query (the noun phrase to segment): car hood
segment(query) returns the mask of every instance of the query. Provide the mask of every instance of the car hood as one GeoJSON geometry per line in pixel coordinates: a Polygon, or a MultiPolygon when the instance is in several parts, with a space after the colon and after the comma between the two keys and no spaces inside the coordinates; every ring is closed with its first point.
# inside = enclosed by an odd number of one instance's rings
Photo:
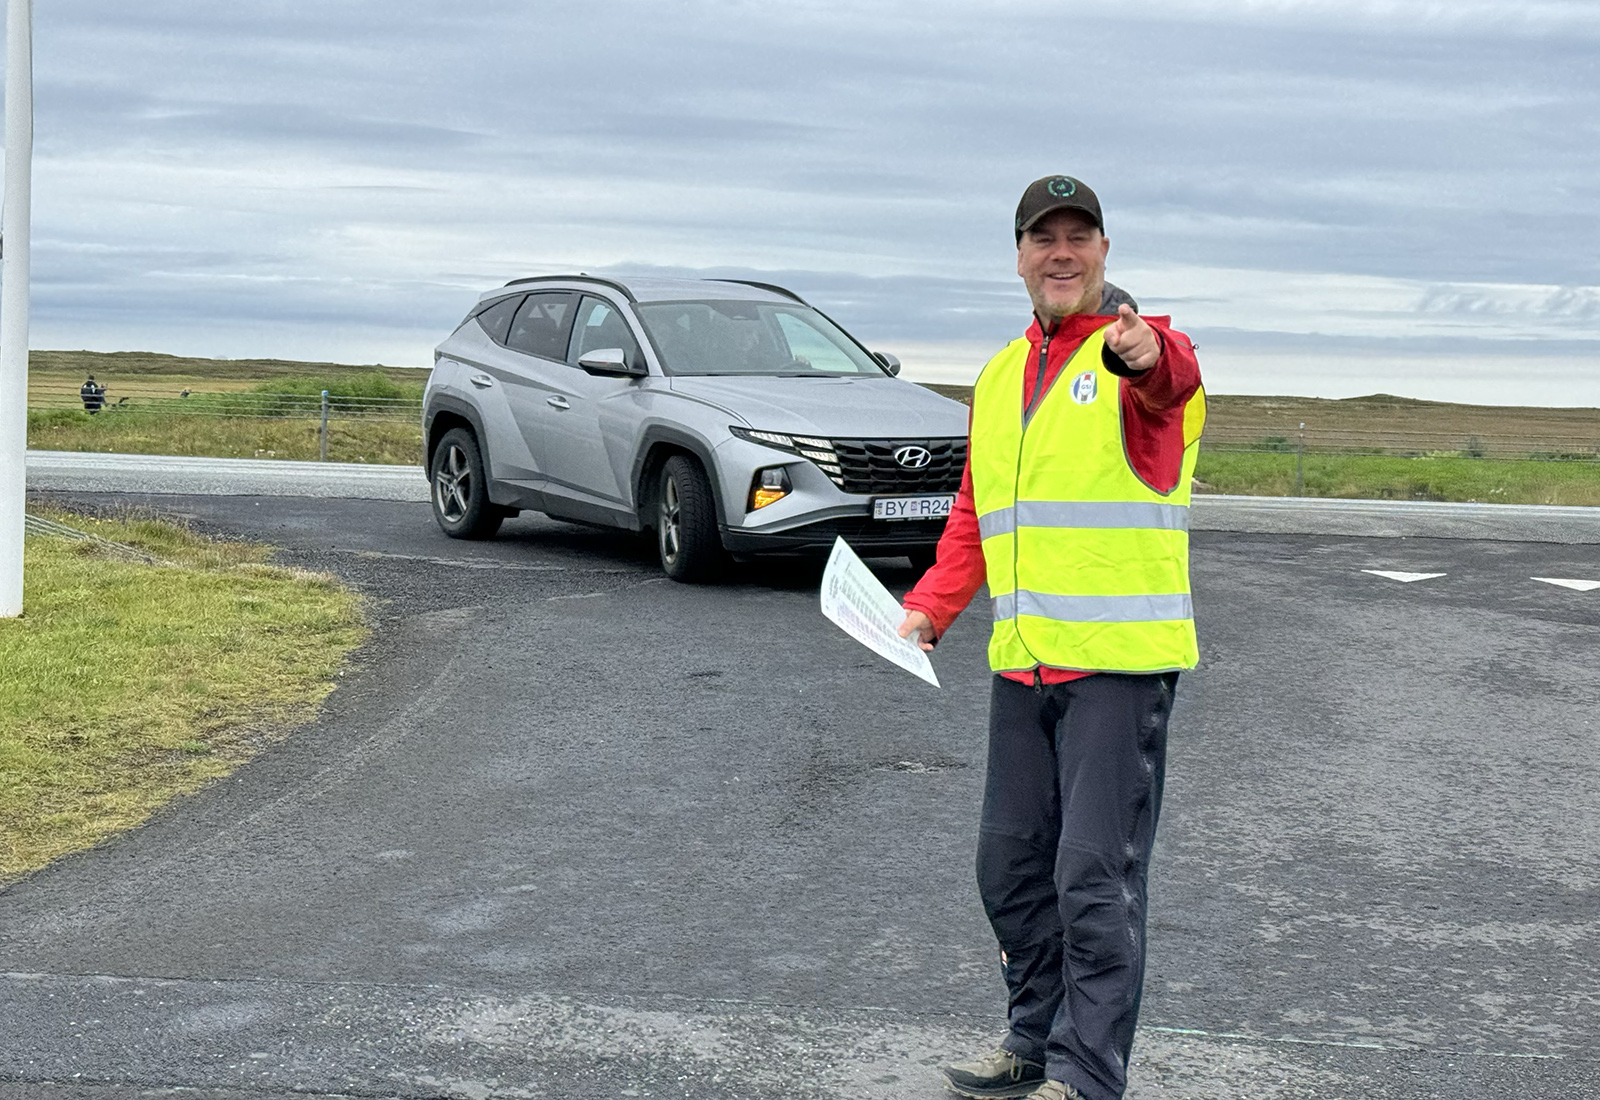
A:
{"type": "Polygon", "coordinates": [[[669,381],[673,392],[721,408],[750,428],[831,438],[905,438],[966,437],[968,428],[968,407],[915,384],[895,378],[850,377],[674,376],[669,381]]]}

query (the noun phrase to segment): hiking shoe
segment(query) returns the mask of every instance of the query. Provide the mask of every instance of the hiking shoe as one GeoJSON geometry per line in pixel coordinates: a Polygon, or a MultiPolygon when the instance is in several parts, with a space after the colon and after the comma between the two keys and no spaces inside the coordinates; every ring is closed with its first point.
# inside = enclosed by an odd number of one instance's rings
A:
{"type": "Polygon", "coordinates": [[[1035,1096],[1038,1088],[1046,1083],[1044,1065],[1023,1059],[1009,1051],[999,1049],[973,1060],[948,1065],[943,1071],[948,1086],[960,1095],[979,1099],[1035,1096]]]}
{"type": "Polygon", "coordinates": [[[1085,1100],[1081,1093],[1064,1083],[1052,1080],[1046,1080],[1031,1092],[1027,1094],[1025,1100],[1085,1100]]]}

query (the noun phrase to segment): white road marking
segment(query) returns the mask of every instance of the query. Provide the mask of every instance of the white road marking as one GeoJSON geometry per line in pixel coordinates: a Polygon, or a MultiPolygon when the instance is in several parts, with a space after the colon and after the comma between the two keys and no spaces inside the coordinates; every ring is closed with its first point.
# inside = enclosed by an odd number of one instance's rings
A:
{"type": "Polygon", "coordinates": [[[1421,573],[1367,569],[1362,572],[1404,583],[1410,583],[1445,576],[1447,573],[1421,573]]]}
{"type": "Polygon", "coordinates": [[[1595,580],[1534,577],[1533,580],[1582,592],[1592,591],[1600,588],[1600,581],[1595,580]]]}

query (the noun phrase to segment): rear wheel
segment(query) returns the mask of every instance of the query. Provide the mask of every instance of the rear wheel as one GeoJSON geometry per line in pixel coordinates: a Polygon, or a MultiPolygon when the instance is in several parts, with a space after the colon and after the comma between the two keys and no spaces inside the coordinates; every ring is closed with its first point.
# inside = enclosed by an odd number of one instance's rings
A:
{"type": "Polygon", "coordinates": [[[450,537],[464,539],[487,539],[497,532],[506,513],[489,500],[484,466],[478,444],[472,433],[464,428],[452,428],[442,437],[434,451],[430,468],[431,498],[434,516],[440,528],[450,537]]]}
{"type": "Polygon", "coordinates": [[[713,579],[725,566],[726,556],[718,534],[715,505],[710,484],[700,466],[688,456],[674,455],[662,467],[657,495],[656,533],[661,566],[669,578],[686,583],[699,583],[713,579]]]}

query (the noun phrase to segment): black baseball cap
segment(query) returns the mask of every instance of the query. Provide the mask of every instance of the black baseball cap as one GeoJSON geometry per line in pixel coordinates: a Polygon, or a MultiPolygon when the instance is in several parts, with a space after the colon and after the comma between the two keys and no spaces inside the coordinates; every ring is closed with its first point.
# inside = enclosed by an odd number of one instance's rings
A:
{"type": "Polygon", "coordinates": [[[1099,230],[1104,233],[1103,219],[1098,198],[1088,185],[1071,176],[1053,175],[1036,180],[1027,187],[1018,205],[1015,220],[1016,239],[1019,244],[1023,233],[1046,215],[1055,211],[1067,209],[1080,211],[1088,215],[1099,230]]]}

